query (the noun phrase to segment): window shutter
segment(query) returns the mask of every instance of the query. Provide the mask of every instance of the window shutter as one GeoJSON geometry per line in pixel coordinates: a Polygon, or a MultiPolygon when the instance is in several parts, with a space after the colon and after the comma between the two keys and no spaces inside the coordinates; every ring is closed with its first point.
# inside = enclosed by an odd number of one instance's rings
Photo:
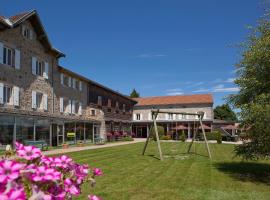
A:
{"type": "Polygon", "coordinates": [[[81,115],[82,115],[82,103],[80,101],[79,105],[78,114],[81,115]]]}
{"type": "Polygon", "coordinates": [[[3,53],[4,47],[3,43],[0,42],[0,64],[3,64],[3,53]]]}
{"type": "Polygon", "coordinates": [[[68,109],[68,113],[71,113],[72,105],[71,99],[70,101],[69,99],[68,109]]]}
{"type": "Polygon", "coordinates": [[[60,112],[63,113],[64,112],[64,108],[63,105],[64,107],[63,103],[63,99],[64,98],[60,97],[60,112]]]}
{"type": "Polygon", "coordinates": [[[0,104],[3,104],[3,96],[4,84],[2,83],[0,83],[0,104]]]}
{"type": "Polygon", "coordinates": [[[15,49],[15,67],[16,69],[20,69],[20,50],[15,49]]]}
{"type": "Polygon", "coordinates": [[[24,37],[25,26],[23,24],[21,27],[21,32],[24,37]]]}
{"type": "Polygon", "coordinates": [[[203,119],[206,119],[207,118],[206,113],[207,112],[204,112],[204,116],[203,119]]]}
{"type": "Polygon", "coordinates": [[[71,106],[72,104],[71,109],[71,113],[74,114],[75,114],[75,107],[76,101],[74,100],[72,100],[72,103],[71,106]]]}
{"type": "Polygon", "coordinates": [[[176,120],[176,114],[173,114],[173,120],[176,120]]]}
{"type": "Polygon", "coordinates": [[[32,108],[36,109],[36,91],[32,91],[32,108]]]}
{"type": "Polygon", "coordinates": [[[68,84],[70,88],[72,85],[71,81],[71,77],[69,77],[69,81],[68,84]]]}
{"type": "Polygon", "coordinates": [[[136,120],[136,114],[133,114],[133,120],[136,120]]]}
{"type": "Polygon", "coordinates": [[[148,112],[148,120],[152,120],[151,117],[152,119],[151,115],[151,111],[149,114],[148,112]]]}
{"type": "Polygon", "coordinates": [[[79,90],[82,91],[82,81],[79,81],[79,90]]]}
{"type": "Polygon", "coordinates": [[[43,102],[44,110],[46,110],[47,112],[48,108],[48,98],[47,94],[43,94],[43,102]]]}
{"type": "Polygon", "coordinates": [[[64,76],[61,72],[60,77],[62,86],[63,84],[64,86],[64,76]]]}
{"type": "Polygon", "coordinates": [[[169,118],[168,114],[165,114],[165,119],[168,120],[169,118]]]}
{"type": "Polygon", "coordinates": [[[32,41],[33,37],[33,31],[31,30],[29,30],[30,38],[32,41]]]}
{"type": "Polygon", "coordinates": [[[13,105],[15,106],[19,106],[19,87],[15,86],[14,88],[13,86],[13,105]]]}
{"type": "Polygon", "coordinates": [[[72,79],[73,83],[72,85],[75,90],[76,88],[76,79],[74,78],[72,79]]]}
{"type": "Polygon", "coordinates": [[[48,62],[45,62],[44,67],[43,77],[47,79],[48,79],[48,76],[49,66],[48,62]]]}
{"type": "Polygon", "coordinates": [[[32,57],[32,74],[36,75],[36,61],[37,61],[36,57],[32,57]]]}

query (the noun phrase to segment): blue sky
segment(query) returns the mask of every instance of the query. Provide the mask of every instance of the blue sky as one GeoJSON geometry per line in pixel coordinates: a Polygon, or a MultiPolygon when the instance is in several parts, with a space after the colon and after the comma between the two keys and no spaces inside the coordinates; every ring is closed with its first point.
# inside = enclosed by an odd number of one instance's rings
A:
{"type": "Polygon", "coordinates": [[[213,93],[216,105],[223,103],[226,95],[237,92],[237,88],[232,82],[235,77],[235,65],[240,59],[239,49],[234,46],[246,39],[248,31],[246,25],[255,25],[257,20],[262,14],[260,1],[250,0],[203,0],[192,0],[186,1],[180,0],[88,0],[65,1],[61,0],[54,1],[50,0],[42,1],[31,0],[25,1],[18,0],[14,1],[1,0],[0,15],[9,16],[24,11],[34,9],[38,11],[52,44],[66,54],[66,58],[62,58],[60,62],[63,66],[125,94],[129,94],[134,87],[143,96],[150,96],[188,94],[213,93]]]}

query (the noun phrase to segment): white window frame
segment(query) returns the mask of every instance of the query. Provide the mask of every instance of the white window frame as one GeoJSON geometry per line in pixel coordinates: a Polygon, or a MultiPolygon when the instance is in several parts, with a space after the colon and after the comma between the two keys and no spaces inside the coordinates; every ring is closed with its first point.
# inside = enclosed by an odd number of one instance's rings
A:
{"type": "Polygon", "coordinates": [[[5,46],[3,48],[3,64],[7,65],[11,67],[15,68],[15,49],[5,46]],[[10,51],[10,53],[11,51],[10,58],[11,59],[9,64],[9,56],[8,51],[10,51]]]}

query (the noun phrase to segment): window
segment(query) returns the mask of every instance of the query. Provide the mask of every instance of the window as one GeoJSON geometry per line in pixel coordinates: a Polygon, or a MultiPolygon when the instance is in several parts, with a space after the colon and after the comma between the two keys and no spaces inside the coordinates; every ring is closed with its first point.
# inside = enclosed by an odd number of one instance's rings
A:
{"type": "Polygon", "coordinates": [[[98,96],[98,100],[97,104],[100,106],[102,106],[102,96],[98,96]]]}
{"type": "Polygon", "coordinates": [[[11,102],[12,88],[7,86],[4,86],[3,91],[3,101],[4,103],[9,104],[11,102]]]}
{"type": "Polygon", "coordinates": [[[80,103],[78,101],[74,100],[72,102],[72,113],[74,114],[78,114],[79,112],[80,103]]]}
{"type": "Polygon", "coordinates": [[[126,106],[127,105],[123,104],[123,110],[124,114],[126,111],[126,106]]]}
{"type": "Polygon", "coordinates": [[[173,120],[173,114],[168,114],[168,118],[169,120],[173,120]]]}
{"type": "Polygon", "coordinates": [[[42,104],[43,94],[38,92],[36,94],[36,107],[40,109],[42,108],[42,104]]]}
{"type": "Polygon", "coordinates": [[[111,99],[108,99],[108,107],[111,107],[112,104],[111,99]]]}
{"type": "Polygon", "coordinates": [[[37,57],[32,57],[32,74],[44,77],[46,79],[48,79],[49,66],[48,62],[46,62],[42,60],[35,58],[37,57]]]}
{"type": "Polygon", "coordinates": [[[89,112],[91,112],[91,116],[95,116],[96,114],[96,110],[93,109],[89,112]]]}
{"type": "Polygon", "coordinates": [[[64,76],[63,84],[68,87],[69,87],[69,77],[65,75],[64,76]]]}
{"type": "Polygon", "coordinates": [[[37,60],[36,63],[36,75],[43,76],[44,68],[44,62],[37,60]]]}
{"type": "Polygon", "coordinates": [[[23,35],[25,38],[30,39],[30,34],[31,34],[29,29],[25,27],[23,31],[23,35]]]}
{"type": "Polygon", "coordinates": [[[140,114],[136,114],[136,120],[141,120],[141,115],[140,114]]]}
{"type": "Polygon", "coordinates": [[[30,28],[25,26],[24,24],[22,27],[22,33],[23,37],[27,38],[28,39],[33,39],[33,32],[30,28]]]}
{"type": "Polygon", "coordinates": [[[7,47],[4,47],[3,52],[3,63],[12,67],[15,67],[15,50],[7,47]]]}
{"type": "Polygon", "coordinates": [[[72,111],[70,109],[71,105],[71,103],[70,105],[71,101],[65,98],[63,100],[63,109],[64,113],[69,113],[72,111]]]}

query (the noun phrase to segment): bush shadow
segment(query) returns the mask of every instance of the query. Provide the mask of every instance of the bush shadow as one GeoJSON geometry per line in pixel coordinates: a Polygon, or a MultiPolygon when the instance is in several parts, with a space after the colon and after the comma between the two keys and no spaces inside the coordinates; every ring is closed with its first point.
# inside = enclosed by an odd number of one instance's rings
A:
{"type": "Polygon", "coordinates": [[[225,173],[238,180],[243,181],[256,182],[263,183],[269,185],[270,185],[270,164],[265,163],[247,162],[225,162],[221,163],[216,163],[215,166],[218,170],[225,173]]]}

